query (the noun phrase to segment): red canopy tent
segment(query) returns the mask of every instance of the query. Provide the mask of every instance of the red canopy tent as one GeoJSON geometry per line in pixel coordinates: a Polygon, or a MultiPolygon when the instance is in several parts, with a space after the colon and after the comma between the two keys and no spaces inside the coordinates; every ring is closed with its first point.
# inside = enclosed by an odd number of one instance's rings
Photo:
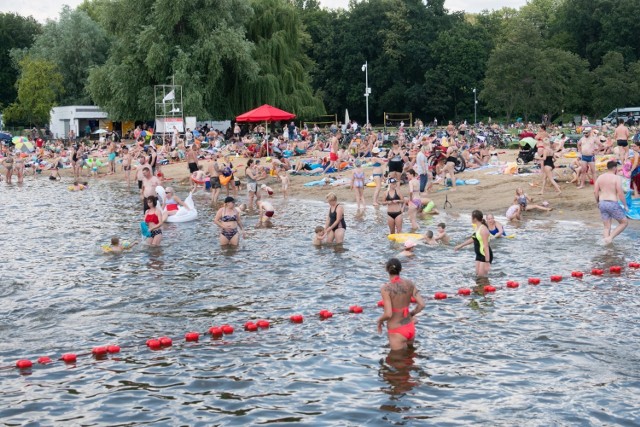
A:
{"type": "Polygon", "coordinates": [[[236,122],[255,122],[272,121],[289,120],[295,118],[297,115],[276,108],[267,104],[266,104],[236,117],[236,122]]]}
{"type": "MultiPolygon", "coordinates": [[[[294,119],[296,115],[266,104],[236,117],[236,122],[268,122],[294,119]]],[[[269,142],[267,139],[266,149],[267,147],[267,157],[269,154],[269,142]]]]}

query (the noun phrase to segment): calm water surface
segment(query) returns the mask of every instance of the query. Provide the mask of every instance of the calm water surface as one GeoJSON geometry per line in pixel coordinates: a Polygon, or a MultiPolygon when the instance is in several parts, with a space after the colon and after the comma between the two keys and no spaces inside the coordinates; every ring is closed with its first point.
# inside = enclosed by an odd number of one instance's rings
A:
{"type": "MultiPolygon", "coordinates": [[[[375,333],[379,287],[385,279],[384,262],[401,249],[386,239],[385,212],[369,209],[363,219],[355,220],[353,206],[347,205],[347,242],[343,248],[313,248],[310,243],[313,226],[323,225],[327,207],[321,203],[277,200],[273,228],[257,229],[257,215],[247,215],[248,237],[236,251],[219,249],[212,209],[205,205],[208,195],[195,195],[201,217],[194,223],[165,225],[162,248],[139,246],[124,255],[104,255],[99,246],[115,234],[131,241],[137,237],[141,215],[137,196],[118,183],[98,182],[85,192],[68,192],[65,185],[42,180],[18,186],[1,185],[2,235],[0,305],[0,366],[12,367],[17,359],[90,352],[91,347],[113,343],[122,345],[122,353],[99,360],[83,354],[73,366],[57,362],[21,373],[13,368],[1,369],[0,422],[5,425],[249,425],[299,423],[306,425],[638,425],[640,421],[640,330],[637,298],[640,272],[624,271],[622,275],[571,279],[570,272],[636,261],[638,230],[627,230],[612,248],[597,244],[600,228],[588,228],[577,222],[529,221],[515,231],[517,238],[493,244],[496,258],[490,282],[499,289],[495,294],[455,297],[458,287],[475,287],[472,250],[418,247],[416,259],[405,262],[403,276],[414,279],[429,301],[419,323],[416,350],[400,356],[390,356],[385,336],[375,333]],[[203,335],[199,343],[184,343],[185,331],[205,332],[211,325],[232,324],[237,332],[218,341],[203,335]],[[174,347],[153,352],[144,347],[146,339],[163,335],[174,337],[174,347]],[[269,318],[272,328],[254,333],[241,331],[245,321],[269,318]],[[334,318],[322,322],[314,315],[323,308],[334,311],[334,318]],[[304,324],[292,325],[287,319],[296,312],[306,315],[304,324]],[[525,284],[529,275],[544,278],[540,287],[525,284]],[[430,299],[436,290],[452,296],[443,302],[430,299]],[[519,280],[521,287],[514,290],[503,287],[507,279],[519,280]],[[348,314],[349,305],[363,305],[364,314],[348,314]],[[564,274],[562,283],[549,284],[550,274],[564,274]]],[[[455,242],[470,235],[469,216],[440,215],[430,225],[445,220],[455,242]]]]}

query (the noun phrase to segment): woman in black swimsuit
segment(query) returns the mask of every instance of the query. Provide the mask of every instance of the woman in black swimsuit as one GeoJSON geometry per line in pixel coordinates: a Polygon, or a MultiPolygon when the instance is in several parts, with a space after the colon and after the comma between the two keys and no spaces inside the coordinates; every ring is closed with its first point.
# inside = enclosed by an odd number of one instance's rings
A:
{"type": "Polygon", "coordinates": [[[405,202],[404,197],[399,192],[397,188],[397,181],[393,178],[389,178],[388,182],[389,186],[386,192],[383,200],[383,204],[387,205],[387,221],[389,228],[389,233],[391,234],[402,233],[403,214],[402,213],[405,202]]]}
{"type": "Polygon", "coordinates": [[[388,155],[389,162],[388,163],[389,177],[398,180],[400,180],[403,170],[406,157],[402,150],[399,141],[395,140],[392,144],[392,148],[389,150],[388,155]]]}
{"type": "Polygon", "coordinates": [[[447,173],[451,180],[453,192],[456,188],[455,167],[458,162],[458,149],[455,142],[452,137],[451,141],[451,145],[447,149],[447,157],[445,162],[445,166],[443,172],[443,176],[446,181],[447,173]]]}
{"type": "Polygon", "coordinates": [[[332,192],[327,194],[326,199],[329,204],[330,208],[326,218],[325,229],[326,243],[332,243],[343,244],[346,228],[346,223],[344,219],[344,210],[342,205],[338,204],[336,195],[332,192]]]}
{"type": "Polygon", "coordinates": [[[542,195],[544,191],[547,180],[554,186],[558,194],[560,194],[561,190],[559,186],[555,181],[553,177],[553,171],[555,167],[554,163],[555,151],[551,148],[549,140],[545,139],[542,143],[539,143],[538,150],[538,156],[541,161],[541,167],[543,174],[541,190],[540,194],[542,195]]]}

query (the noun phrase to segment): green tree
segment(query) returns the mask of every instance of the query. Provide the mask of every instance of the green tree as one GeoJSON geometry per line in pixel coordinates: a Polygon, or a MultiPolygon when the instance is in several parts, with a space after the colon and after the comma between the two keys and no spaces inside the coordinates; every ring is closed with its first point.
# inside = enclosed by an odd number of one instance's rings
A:
{"type": "Polygon", "coordinates": [[[68,6],[64,6],[57,21],[48,21],[41,34],[37,36],[32,47],[27,51],[30,56],[56,63],[64,80],[65,96],[59,101],[63,104],[82,105],[91,104],[91,100],[86,90],[88,75],[91,67],[102,65],[106,60],[109,47],[109,42],[106,31],[90,18],[86,12],[80,9],[72,10],[68,6]]]}
{"type": "Polygon", "coordinates": [[[4,110],[4,117],[6,122],[43,125],[48,123],[50,118],[50,111],[64,92],[63,77],[54,63],[45,60],[32,58],[27,56],[22,59],[19,64],[20,70],[20,76],[17,83],[18,95],[17,100],[4,110]]]}
{"type": "Polygon", "coordinates": [[[272,104],[293,112],[301,117],[311,118],[325,113],[324,107],[320,98],[314,95],[307,70],[312,68],[312,62],[304,52],[303,44],[308,43],[308,35],[303,31],[299,11],[286,0],[253,0],[254,18],[247,24],[247,38],[255,44],[254,56],[259,68],[257,78],[241,82],[234,87],[233,97],[238,100],[237,111],[245,111],[266,103],[272,104]]]}
{"type": "Polygon", "coordinates": [[[0,13],[0,105],[8,105],[16,100],[17,93],[15,84],[18,77],[18,69],[12,65],[12,60],[9,54],[12,49],[22,49],[30,47],[33,43],[34,37],[41,32],[41,25],[32,17],[23,17],[19,15],[11,13],[0,13]]]}
{"type": "Polygon", "coordinates": [[[431,46],[436,64],[434,68],[427,71],[425,86],[432,114],[436,116],[449,117],[458,121],[460,112],[468,119],[473,119],[473,89],[481,90],[481,86],[491,46],[491,40],[483,27],[466,22],[462,22],[449,30],[440,33],[431,46]]]}
{"type": "Polygon", "coordinates": [[[252,56],[254,47],[245,37],[245,24],[253,15],[248,0],[232,0],[220,3],[203,0],[119,0],[106,4],[99,12],[101,25],[115,38],[106,63],[90,70],[88,90],[94,100],[116,120],[137,118],[149,119],[154,117],[154,85],[168,84],[173,75],[176,83],[183,86],[184,115],[218,118],[227,118],[239,112],[242,102],[231,95],[240,81],[256,79],[258,68],[252,56]]]}
{"type": "Polygon", "coordinates": [[[638,100],[638,67],[637,63],[633,64],[628,68],[624,65],[624,58],[622,54],[618,52],[609,52],[603,57],[602,64],[595,69],[592,73],[593,82],[592,91],[592,98],[593,112],[599,115],[605,114],[615,108],[626,107],[638,100]]]}

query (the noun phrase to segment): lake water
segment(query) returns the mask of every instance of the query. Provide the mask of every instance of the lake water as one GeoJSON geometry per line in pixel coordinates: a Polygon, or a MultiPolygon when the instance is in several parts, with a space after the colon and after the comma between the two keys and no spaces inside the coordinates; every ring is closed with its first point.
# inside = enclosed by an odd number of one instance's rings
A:
{"type": "MultiPolygon", "coordinates": [[[[457,288],[475,286],[473,251],[418,247],[416,258],[404,263],[403,276],[415,280],[428,302],[420,318],[416,351],[390,358],[386,337],[375,332],[380,286],[385,280],[384,262],[401,249],[386,239],[385,212],[368,209],[364,219],[354,220],[354,206],[346,205],[347,235],[345,247],[313,248],[310,242],[313,227],[324,224],[327,205],[318,202],[277,200],[273,228],[256,229],[257,215],[247,215],[248,235],[237,250],[220,249],[205,194],[194,196],[201,217],[193,223],[165,225],[162,248],[139,246],[124,255],[104,255],[99,246],[115,233],[128,241],[137,238],[141,216],[138,197],[119,183],[101,181],[82,192],[68,192],[65,184],[43,180],[0,188],[3,244],[0,325],[0,419],[4,425],[249,425],[297,423],[305,425],[637,425],[640,421],[640,334],[637,296],[640,274],[625,267],[637,250],[638,230],[628,229],[611,248],[598,244],[601,228],[589,228],[577,222],[528,221],[515,232],[517,238],[493,243],[496,261],[489,278],[497,293],[458,298],[457,288]],[[12,367],[18,359],[48,355],[56,360],[62,353],[79,353],[77,363],[67,365],[59,361],[22,372],[12,367]],[[185,343],[184,334],[190,331],[206,332],[211,325],[232,324],[237,331],[217,341],[204,334],[197,343],[185,343]],[[624,265],[623,274],[571,279],[570,271],[624,265]],[[93,347],[108,344],[122,345],[121,353],[97,360],[88,354],[93,347]],[[174,338],[174,347],[152,352],[144,345],[147,339],[164,335],[174,338]],[[246,320],[270,319],[272,328],[251,333],[241,330],[246,320]],[[335,317],[322,322],[316,314],[322,309],[333,310],[335,317]],[[306,316],[303,324],[290,324],[289,316],[298,312],[306,316]],[[530,275],[543,278],[539,287],[525,284],[530,275]],[[363,305],[363,314],[348,314],[349,305],[363,305]],[[436,290],[450,294],[446,301],[431,299],[436,290]],[[505,289],[508,279],[520,281],[519,289],[505,289]],[[563,282],[550,284],[550,274],[563,274],[563,282]]],[[[440,216],[430,223],[445,221],[455,242],[470,236],[469,215],[440,216]]]]}

